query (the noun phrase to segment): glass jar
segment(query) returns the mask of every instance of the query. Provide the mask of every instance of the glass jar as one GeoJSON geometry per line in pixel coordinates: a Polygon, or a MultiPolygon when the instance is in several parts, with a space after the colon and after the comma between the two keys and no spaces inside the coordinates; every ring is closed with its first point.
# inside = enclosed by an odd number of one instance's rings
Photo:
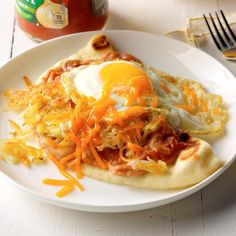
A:
{"type": "Polygon", "coordinates": [[[42,41],[64,35],[69,34],[85,31],[99,30],[102,29],[105,24],[108,17],[108,0],[15,0],[16,15],[16,19],[19,27],[29,35],[33,39],[37,41],[42,41]]]}

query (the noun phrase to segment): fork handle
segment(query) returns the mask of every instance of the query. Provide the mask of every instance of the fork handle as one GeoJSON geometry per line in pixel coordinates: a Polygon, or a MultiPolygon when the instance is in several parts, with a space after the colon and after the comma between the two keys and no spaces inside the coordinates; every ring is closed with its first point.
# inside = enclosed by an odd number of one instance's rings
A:
{"type": "Polygon", "coordinates": [[[226,59],[231,60],[236,60],[236,48],[232,49],[231,49],[223,52],[223,55],[226,59]]]}

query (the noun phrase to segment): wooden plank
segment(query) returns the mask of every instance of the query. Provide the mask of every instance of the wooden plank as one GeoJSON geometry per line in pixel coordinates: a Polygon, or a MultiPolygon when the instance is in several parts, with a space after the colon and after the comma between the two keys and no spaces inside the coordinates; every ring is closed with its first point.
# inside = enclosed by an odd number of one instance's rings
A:
{"type": "Polygon", "coordinates": [[[184,9],[185,1],[179,0],[160,0],[156,1],[150,0],[137,0],[129,6],[126,3],[128,2],[125,0],[119,0],[121,1],[113,0],[109,1],[111,11],[109,20],[107,25],[107,29],[123,29],[143,31],[151,32],[161,34],[183,27],[186,16],[186,13],[184,9]],[[175,15],[178,14],[178,17],[175,15]]]}
{"type": "Polygon", "coordinates": [[[72,236],[81,235],[107,235],[111,236],[120,235],[124,236],[133,235],[139,236],[146,235],[162,235],[169,236],[173,235],[172,233],[170,217],[170,210],[169,206],[165,206],[148,210],[136,212],[116,214],[110,214],[88,213],[65,209],[43,203],[28,196],[4,182],[0,179],[1,189],[6,190],[1,192],[1,200],[0,202],[1,212],[0,231],[1,235],[40,235],[48,236],[55,235],[68,235],[72,236]]]}
{"type": "Polygon", "coordinates": [[[14,24],[15,24],[14,19],[14,1],[3,0],[1,1],[0,14],[0,37],[1,41],[0,46],[0,65],[6,62],[11,56],[13,38],[14,24]]]}
{"type": "MultiPolygon", "coordinates": [[[[32,228],[37,229],[36,231],[44,235],[60,234],[63,235],[69,230],[70,234],[71,235],[75,235],[79,233],[81,235],[94,235],[98,233],[106,235],[138,235],[151,234],[155,231],[162,235],[172,235],[173,230],[171,221],[170,210],[169,206],[143,211],[138,213],[116,214],[96,214],[80,213],[50,206],[40,203],[34,203],[35,204],[39,204],[41,209],[52,212],[54,220],[47,222],[41,219],[43,225],[50,225],[50,223],[58,222],[58,227],[54,226],[52,230],[46,232],[42,230],[51,227],[41,227],[41,225],[37,226],[37,222],[32,222],[32,228]],[[94,222],[92,227],[86,227],[88,221],[94,222]],[[73,228],[73,232],[70,231],[73,228]]],[[[16,55],[27,49],[32,47],[36,44],[26,37],[22,31],[16,26],[14,46],[14,50],[13,55],[16,55]]],[[[30,218],[32,214],[32,207],[34,210],[34,205],[31,205],[31,201],[28,202],[27,208],[25,208],[25,215],[30,218]]],[[[147,23],[149,24],[154,22],[149,22],[151,18],[142,24],[142,28],[137,28],[140,30],[144,30],[147,23]]],[[[150,3],[146,8],[145,12],[151,7],[150,3]]],[[[42,218],[39,214],[37,212],[37,219],[42,218]]],[[[22,229],[19,228],[14,230],[17,232],[22,229]]],[[[110,4],[114,4],[116,2],[112,0],[110,4]]],[[[130,14],[129,10],[124,14],[130,14]]],[[[140,13],[142,10],[140,7],[139,9],[140,13]]],[[[42,216],[45,216],[42,211],[42,216]]]]}
{"type": "Polygon", "coordinates": [[[236,214],[236,198],[235,200],[236,192],[235,182],[236,174],[236,163],[234,162],[232,166],[221,176],[217,180],[210,184],[208,188],[204,189],[203,193],[206,225],[205,230],[206,228],[206,235],[225,235],[230,236],[236,235],[236,226],[235,222],[236,214]]]}
{"type": "Polygon", "coordinates": [[[200,17],[204,14],[208,14],[210,12],[215,12],[215,9],[216,11],[218,5],[217,4],[217,0],[206,0],[208,1],[200,0],[193,0],[189,1],[185,1],[186,4],[187,14],[188,17],[200,17]]]}
{"type": "MultiPolygon", "coordinates": [[[[4,0],[1,2],[0,15],[0,36],[1,40],[0,47],[0,65],[4,64],[12,55],[13,48],[12,47],[14,39],[14,31],[15,27],[14,14],[14,1],[10,1],[4,0]]],[[[0,234],[3,235],[11,235],[13,227],[13,221],[8,218],[9,216],[9,210],[14,209],[9,206],[9,201],[8,201],[11,197],[11,196],[5,196],[5,194],[9,194],[10,195],[11,191],[10,192],[11,189],[7,183],[4,180],[0,179],[0,192],[1,190],[0,207],[2,209],[7,208],[6,212],[5,210],[3,214],[5,215],[1,214],[0,229],[0,234]]],[[[12,218],[14,218],[13,215],[12,218]]]]}
{"type": "Polygon", "coordinates": [[[171,211],[172,223],[174,231],[174,235],[189,235],[193,236],[204,235],[205,229],[205,223],[203,217],[202,211],[201,192],[199,191],[191,196],[170,205],[171,211]]]}
{"type": "MultiPolygon", "coordinates": [[[[235,13],[236,9],[236,1],[234,0],[217,0],[218,10],[223,10],[225,14],[230,13],[234,11],[235,13]]],[[[226,61],[221,55],[219,58],[217,58],[220,62],[226,66],[230,71],[236,75],[236,69],[235,62],[226,61]]],[[[232,26],[233,31],[236,32],[236,25],[232,26]]]]}
{"type": "MultiPolygon", "coordinates": [[[[236,163],[234,163],[230,169],[224,174],[202,191],[203,207],[202,205],[205,225],[205,235],[227,235],[231,236],[235,235],[236,231],[236,226],[234,220],[236,216],[236,202],[234,198],[236,194],[236,190],[234,182],[231,180],[235,179],[236,167],[236,163]]],[[[223,64],[234,73],[236,73],[235,63],[227,61],[223,59],[220,52],[219,53],[214,44],[209,40],[209,44],[205,46],[205,50],[213,56],[223,64]]],[[[214,13],[218,8],[218,10],[222,9],[226,12],[232,12],[232,10],[235,10],[236,2],[232,0],[217,0],[217,5],[211,8],[207,7],[206,13],[210,12],[214,13]]]]}
{"type": "MultiPolygon", "coordinates": [[[[12,194],[12,189],[5,192],[5,196],[3,195],[3,199],[6,199],[7,204],[2,209],[2,213],[15,220],[15,224],[10,221],[4,220],[2,225],[5,231],[5,235],[13,235],[17,234],[28,235],[68,235],[68,231],[70,235],[95,235],[99,233],[103,235],[143,235],[147,233],[151,234],[154,230],[162,235],[172,235],[170,212],[169,206],[143,211],[138,213],[116,214],[94,214],[78,212],[51,206],[29,198],[16,190],[13,191],[13,197],[12,194]],[[16,212],[21,212],[24,211],[24,214],[20,218],[15,215],[16,212]],[[93,222],[93,224],[88,227],[88,222],[93,222]],[[30,222],[30,227],[28,226],[28,222],[30,222]]],[[[36,43],[32,41],[17,27],[16,28],[14,38],[13,53],[13,57],[24,51],[36,45],[36,43]]]]}
{"type": "Polygon", "coordinates": [[[38,43],[35,42],[28,37],[18,26],[19,25],[16,25],[15,30],[14,37],[13,52],[13,56],[16,56],[25,51],[28,50],[33,47],[37,45],[38,43]]]}
{"type": "MultiPolygon", "coordinates": [[[[174,228],[176,232],[176,235],[205,235],[205,223],[206,225],[205,219],[204,198],[201,190],[193,195],[176,203],[171,204],[171,211],[174,228]]],[[[204,13],[216,8],[217,4],[216,0],[203,1],[195,0],[185,1],[182,11],[186,12],[187,17],[195,17],[200,16],[204,13]]]]}
{"type": "Polygon", "coordinates": [[[236,1],[232,0],[217,0],[218,9],[221,10],[222,10],[226,13],[230,13],[234,11],[236,11],[236,1]]]}
{"type": "MultiPolygon", "coordinates": [[[[12,48],[14,32],[15,21],[14,20],[14,1],[3,0],[2,2],[1,0],[0,15],[0,37],[1,41],[0,46],[0,66],[7,62],[12,55],[12,48]]],[[[1,194],[0,201],[0,206],[1,210],[4,209],[8,209],[5,211],[0,213],[0,234],[3,235],[11,235],[13,226],[13,222],[9,217],[9,210],[14,209],[9,206],[9,201],[8,201],[10,197],[11,189],[7,183],[4,180],[0,179],[0,190],[1,194]],[[9,194],[7,197],[4,195],[8,193],[9,194]]],[[[15,219],[13,216],[11,217],[15,219]]]]}
{"type": "MultiPolygon", "coordinates": [[[[236,168],[236,163],[225,174],[203,191],[203,195],[199,192],[185,199],[169,205],[144,211],[120,214],[99,214],[79,212],[56,207],[45,204],[26,196],[0,179],[0,190],[1,194],[0,201],[0,235],[78,235],[194,235],[236,235],[235,219],[236,213],[236,203],[235,199],[236,191],[233,181],[229,181],[235,178],[236,168]]],[[[177,0],[161,0],[157,1],[145,0],[136,0],[132,7],[128,7],[126,0],[110,0],[111,17],[107,28],[113,28],[140,30],[158,33],[164,33],[176,29],[182,28],[185,23],[186,16],[193,16],[200,15],[204,12],[215,11],[215,1],[210,0],[206,1],[193,0],[189,1],[177,0]]],[[[4,40],[0,45],[0,62],[5,58],[9,58],[11,46],[5,36],[9,37],[9,33],[13,31],[13,15],[7,13],[7,9],[13,1],[2,0],[0,10],[0,38],[4,40]],[[11,19],[11,27],[1,26],[2,21],[6,26],[6,15],[11,19]],[[5,13],[5,17],[1,16],[5,13]]],[[[16,27],[13,55],[16,55],[37,44],[25,36],[23,32],[16,27]]],[[[235,6],[235,1],[222,0],[218,2],[218,7],[230,10],[235,6]]]]}
{"type": "MultiPolygon", "coordinates": [[[[193,0],[189,2],[188,10],[187,13],[188,17],[197,17],[197,16],[201,17],[204,13],[207,15],[211,12],[214,16],[214,12],[218,10],[223,9],[226,13],[234,11],[235,8],[236,10],[236,2],[233,0],[215,0],[203,1],[193,0]],[[199,4],[199,7],[194,7],[193,1],[195,4],[199,4]]],[[[210,35],[205,38],[202,38],[202,40],[198,39],[198,44],[199,48],[206,52],[215,58],[220,62],[226,66],[230,71],[236,75],[236,71],[235,62],[228,61],[226,60],[222,57],[222,53],[218,50],[217,49],[212,40],[211,36],[210,35]]],[[[236,26],[233,26],[233,29],[236,30],[236,26]]]]}

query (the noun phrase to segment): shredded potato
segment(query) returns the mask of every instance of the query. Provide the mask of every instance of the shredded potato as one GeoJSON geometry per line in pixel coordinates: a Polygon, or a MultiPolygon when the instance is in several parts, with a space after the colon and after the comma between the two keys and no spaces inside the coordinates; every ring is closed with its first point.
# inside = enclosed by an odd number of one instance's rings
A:
{"type": "MultiPolygon", "coordinates": [[[[3,140],[1,147],[1,154],[7,159],[11,158],[15,163],[20,162],[28,166],[33,163],[43,162],[46,152],[48,159],[53,161],[63,175],[69,179],[64,181],[50,180],[44,180],[44,183],[48,184],[65,186],[56,195],[60,197],[74,189],[74,185],[82,190],[83,188],[73,176],[68,173],[69,168],[74,170],[80,179],[82,175],[80,164],[82,161],[106,169],[114,163],[109,155],[103,155],[109,150],[124,150],[120,160],[127,164],[135,160],[147,159],[142,154],[145,149],[141,146],[149,134],[157,130],[159,122],[163,122],[164,117],[156,107],[149,107],[133,106],[129,110],[118,112],[113,109],[114,103],[111,99],[100,103],[89,97],[80,96],[76,91],[70,91],[67,94],[59,81],[43,82],[39,84],[34,84],[24,77],[27,86],[25,90],[20,90],[16,91],[10,90],[6,91],[4,95],[7,99],[8,108],[20,112],[24,122],[21,126],[11,120],[9,122],[14,131],[12,133],[15,139],[3,140]],[[38,138],[41,145],[41,149],[37,149],[27,144],[21,137],[27,133],[33,134],[38,138]]],[[[158,169],[164,171],[163,164],[162,166],[157,162],[152,160],[150,164],[136,164],[132,171],[135,173],[149,172],[154,173],[158,169]]],[[[153,104],[157,105],[156,97],[154,97],[153,104]]],[[[119,157],[118,153],[115,158],[119,157]]]]}
{"type": "Polygon", "coordinates": [[[0,145],[0,156],[1,156],[5,159],[9,159],[14,163],[18,163],[20,162],[27,166],[30,166],[32,162],[33,163],[37,164],[42,162],[45,161],[44,155],[42,149],[38,149],[26,144],[23,140],[19,139],[11,139],[7,140],[1,140],[0,145]]]}

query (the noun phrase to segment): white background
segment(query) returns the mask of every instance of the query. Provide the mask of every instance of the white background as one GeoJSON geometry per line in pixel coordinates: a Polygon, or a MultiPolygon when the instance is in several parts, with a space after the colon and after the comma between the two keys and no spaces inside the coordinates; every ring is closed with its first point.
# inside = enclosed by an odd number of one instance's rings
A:
{"type": "MultiPolygon", "coordinates": [[[[224,174],[206,188],[187,198],[174,203],[161,207],[143,211],[129,213],[115,214],[109,214],[87,213],[64,209],[46,204],[33,199],[16,189],[0,179],[0,236],[17,235],[40,235],[44,236],[49,235],[142,235],[225,235],[236,235],[236,163],[234,163],[224,174]]],[[[162,34],[172,30],[184,28],[187,17],[200,16],[204,13],[213,12],[222,8],[225,12],[236,11],[236,0],[144,0],[110,0],[110,17],[107,25],[107,29],[126,29],[146,31],[162,34]]],[[[0,66],[11,57],[16,55],[32,47],[36,44],[26,37],[15,24],[14,17],[14,5],[13,0],[1,0],[0,7],[0,66]]],[[[236,63],[223,62],[232,72],[236,72],[236,63]]]]}

